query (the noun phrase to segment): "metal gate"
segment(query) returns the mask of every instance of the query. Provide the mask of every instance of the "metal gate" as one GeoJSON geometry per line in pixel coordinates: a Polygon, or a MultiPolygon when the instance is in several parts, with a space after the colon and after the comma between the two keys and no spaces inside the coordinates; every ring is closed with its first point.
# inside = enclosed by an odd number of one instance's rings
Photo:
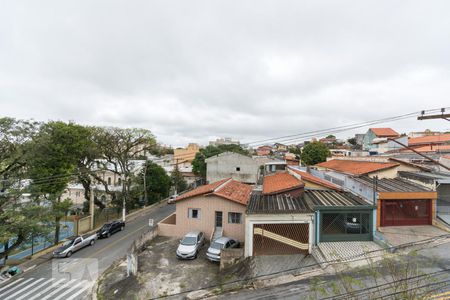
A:
{"type": "Polygon", "coordinates": [[[431,206],[432,200],[382,200],[381,222],[381,226],[396,226],[419,225],[432,225],[431,206]]]}
{"type": "Polygon", "coordinates": [[[320,242],[354,241],[368,241],[372,240],[372,223],[373,223],[371,211],[349,211],[347,212],[336,211],[332,212],[320,212],[320,242]]]}
{"type": "Polygon", "coordinates": [[[309,224],[304,223],[300,224],[255,224],[253,228],[253,256],[262,255],[277,255],[298,254],[300,253],[307,254],[309,249],[309,224]]]}

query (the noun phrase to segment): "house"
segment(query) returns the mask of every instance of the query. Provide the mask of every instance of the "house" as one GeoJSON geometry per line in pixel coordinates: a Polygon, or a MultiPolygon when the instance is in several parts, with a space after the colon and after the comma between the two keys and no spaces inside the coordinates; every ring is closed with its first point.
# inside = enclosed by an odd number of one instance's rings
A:
{"type": "Polygon", "coordinates": [[[183,237],[188,231],[198,230],[204,232],[207,239],[213,239],[223,235],[235,238],[243,242],[245,238],[244,234],[245,214],[246,209],[253,187],[228,178],[206,185],[202,186],[181,195],[175,200],[176,212],[160,222],[158,225],[159,235],[166,236],[183,237]]]}
{"type": "Polygon", "coordinates": [[[426,136],[441,135],[442,133],[443,132],[436,131],[432,131],[428,129],[424,131],[414,132],[410,132],[408,135],[409,138],[423,137],[426,136]]]}
{"type": "Polygon", "coordinates": [[[256,154],[259,156],[267,156],[271,154],[273,150],[271,146],[265,145],[266,146],[261,146],[257,148],[256,149],[256,154]]]}
{"type": "Polygon", "coordinates": [[[394,226],[429,225],[433,225],[436,218],[436,205],[437,193],[428,188],[401,178],[383,178],[378,180],[374,180],[366,176],[352,178],[354,181],[360,184],[373,193],[376,193],[377,217],[377,228],[381,227],[394,226]]]}
{"type": "Polygon", "coordinates": [[[259,177],[262,171],[261,167],[266,162],[270,161],[270,159],[264,158],[254,158],[242,154],[231,152],[225,152],[209,158],[205,160],[207,167],[206,178],[207,182],[215,182],[227,178],[231,178],[240,182],[253,184],[257,183],[259,177]]]}
{"type": "Polygon", "coordinates": [[[284,171],[285,172],[275,173],[264,176],[263,183],[262,195],[287,194],[291,195],[293,197],[301,196],[302,192],[303,194],[304,183],[288,172],[284,171]]]}
{"type": "Polygon", "coordinates": [[[422,148],[422,151],[428,147],[432,149],[434,145],[435,146],[448,145],[450,146],[450,133],[445,133],[447,134],[434,135],[419,137],[409,138],[408,142],[410,147],[415,149],[418,148],[422,148]]]}
{"type": "Polygon", "coordinates": [[[405,149],[406,148],[400,144],[402,144],[406,146],[408,146],[408,137],[406,136],[399,136],[401,137],[393,138],[394,140],[389,139],[391,138],[375,138],[372,142],[372,147],[369,151],[371,155],[383,154],[389,152],[393,152],[405,149]]]}
{"type": "Polygon", "coordinates": [[[400,136],[397,132],[390,128],[369,128],[369,129],[364,136],[362,149],[368,151],[370,151],[373,147],[372,141],[377,138],[396,138],[400,136]]]}
{"type": "Polygon", "coordinates": [[[355,176],[366,175],[370,177],[378,176],[378,178],[385,178],[383,177],[393,178],[397,176],[398,167],[400,166],[400,163],[394,162],[386,162],[364,161],[357,160],[339,159],[333,159],[328,161],[320,163],[314,166],[319,170],[324,171],[328,171],[329,175],[333,175],[339,179],[343,180],[346,174],[347,175],[355,176]]]}
{"type": "Polygon", "coordinates": [[[174,149],[173,162],[173,163],[177,164],[184,163],[189,163],[193,161],[195,157],[196,153],[197,153],[201,150],[199,145],[194,143],[190,143],[186,148],[180,148],[174,149]]]}
{"type": "Polygon", "coordinates": [[[240,145],[240,142],[237,140],[232,140],[232,138],[227,137],[225,138],[219,138],[214,141],[210,141],[209,144],[211,146],[228,145],[240,145]]]}
{"type": "Polygon", "coordinates": [[[289,165],[288,170],[289,172],[300,180],[304,183],[305,189],[328,189],[340,191],[343,190],[339,186],[332,183],[328,181],[315,176],[311,174],[306,171],[290,166],[289,165]]]}
{"type": "Polygon", "coordinates": [[[284,152],[288,151],[288,146],[277,142],[278,143],[274,143],[273,148],[275,151],[280,152],[284,152]]]}
{"type": "Polygon", "coordinates": [[[374,221],[376,212],[375,211],[376,207],[359,197],[349,192],[326,190],[305,190],[304,197],[310,207],[314,210],[315,216],[315,244],[317,245],[322,242],[357,241],[372,241],[375,231],[374,221]]]}

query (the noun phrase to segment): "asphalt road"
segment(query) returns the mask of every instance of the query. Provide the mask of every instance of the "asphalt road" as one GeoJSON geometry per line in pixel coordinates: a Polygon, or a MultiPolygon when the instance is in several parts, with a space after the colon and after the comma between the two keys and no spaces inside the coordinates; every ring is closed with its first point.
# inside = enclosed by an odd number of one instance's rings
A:
{"type": "MultiPolygon", "coordinates": [[[[311,282],[308,278],[300,281],[269,287],[258,289],[247,289],[223,294],[212,298],[219,299],[249,300],[250,299],[258,300],[265,299],[344,299],[349,299],[348,295],[336,295],[329,293],[325,296],[321,296],[311,292],[311,282]]],[[[423,263],[421,269],[424,274],[437,274],[432,276],[436,282],[442,282],[442,285],[430,286],[430,290],[436,288],[434,295],[438,295],[447,292],[445,295],[449,298],[441,298],[444,299],[450,299],[450,273],[450,264],[450,240],[445,243],[432,246],[418,251],[416,256],[411,258],[423,263]]],[[[328,282],[334,281],[339,282],[335,275],[328,275],[326,276],[320,276],[323,281],[328,282]]],[[[435,282],[425,277],[419,285],[425,285],[434,283],[435,282]]],[[[362,279],[367,287],[373,285],[373,278],[362,279]]],[[[353,295],[358,295],[359,299],[367,299],[367,293],[360,292],[353,295]]],[[[409,285],[415,288],[414,282],[409,285]]],[[[386,299],[390,299],[388,296],[386,299]]]]}
{"type": "Polygon", "coordinates": [[[175,211],[175,205],[165,205],[161,206],[157,206],[146,214],[126,223],[125,230],[114,234],[110,238],[97,240],[93,246],[89,246],[73,254],[70,258],[52,259],[21,275],[19,275],[8,281],[0,285],[0,299],[5,300],[44,300],[48,299],[57,300],[61,299],[68,300],[73,300],[86,299],[91,288],[98,276],[117,260],[124,257],[132,242],[142,234],[149,230],[149,219],[152,218],[155,224],[175,211]]]}

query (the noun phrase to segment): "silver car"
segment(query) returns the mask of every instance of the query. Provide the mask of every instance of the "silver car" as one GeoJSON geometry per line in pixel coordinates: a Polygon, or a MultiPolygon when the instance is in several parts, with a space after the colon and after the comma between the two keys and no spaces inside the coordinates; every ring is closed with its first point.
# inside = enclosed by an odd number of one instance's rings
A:
{"type": "Polygon", "coordinates": [[[239,246],[239,241],[232,238],[225,237],[221,237],[212,242],[206,253],[207,257],[210,261],[220,261],[221,250],[223,249],[232,248],[238,248],[239,246]]]}
{"type": "Polygon", "coordinates": [[[180,243],[176,251],[176,254],[178,258],[183,259],[194,259],[196,258],[201,247],[203,246],[204,242],[204,235],[202,232],[198,231],[194,231],[187,233],[180,242],[180,243]]]}

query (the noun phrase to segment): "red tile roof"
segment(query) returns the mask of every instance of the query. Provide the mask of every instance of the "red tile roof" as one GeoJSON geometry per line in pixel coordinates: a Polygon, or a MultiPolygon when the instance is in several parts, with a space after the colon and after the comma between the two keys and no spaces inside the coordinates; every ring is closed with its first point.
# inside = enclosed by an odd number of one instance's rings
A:
{"type": "Polygon", "coordinates": [[[265,176],[263,182],[263,194],[266,195],[284,192],[294,189],[303,187],[304,183],[300,180],[296,178],[292,175],[286,172],[278,173],[265,176]]]}
{"type": "Polygon", "coordinates": [[[400,135],[397,132],[390,128],[370,128],[371,131],[378,137],[396,137],[400,135]]]}
{"type": "Polygon", "coordinates": [[[207,185],[201,186],[193,190],[179,196],[175,201],[179,201],[198,196],[209,194],[215,195],[226,199],[235,202],[246,205],[249,200],[253,187],[249,185],[228,178],[207,185]]]}
{"type": "Polygon", "coordinates": [[[301,180],[311,182],[325,187],[331,189],[339,191],[342,190],[340,187],[328,181],[315,176],[307,172],[292,168],[288,168],[297,174],[301,177],[301,180]]]}
{"type": "MultiPolygon", "coordinates": [[[[414,148],[415,151],[420,152],[433,152],[445,150],[450,150],[450,145],[427,145],[429,146],[424,146],[416,148],[414,148]]],[[[405,152],[413,152],[410,150],[405,150],[405,152]]]]}
{"type": "Polygon", "coordinates": [[[446,143],[450,142],[450,134],[440,134],[442,135],[422,136],[424,137],[409,138],[408,141],[408,145],[411,146],[424,145],[434,143],[432,144],[437,144],[446,143]]]}
{"type": "Polygon", "coordinates": [[[370,162],[362,161],[344,160],[334,159],[329,161],[317,164],[316,166],[337,171],[343,173],[354,175],[361,175],[370,173],[390,168],[400,165],[397,163],[392,163],[370,162]]]}

